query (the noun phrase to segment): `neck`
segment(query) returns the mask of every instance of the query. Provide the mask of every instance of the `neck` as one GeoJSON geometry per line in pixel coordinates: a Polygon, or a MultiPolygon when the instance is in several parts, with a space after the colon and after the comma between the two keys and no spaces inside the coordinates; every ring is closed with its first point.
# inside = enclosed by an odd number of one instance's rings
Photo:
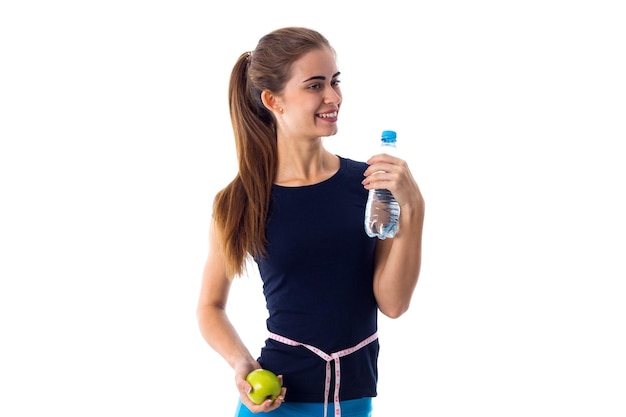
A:
{"type": "Polygon", "coordinates": [[[315,184],[329,178],[336,173],[339,167],[339,158],[324,148],[321,138],[319,139],[305,143],[298,143],[294,141],[282,141],[278,139],[278,167],[276,180],[276,184],[286,186],[301,186],[315,184]]]}

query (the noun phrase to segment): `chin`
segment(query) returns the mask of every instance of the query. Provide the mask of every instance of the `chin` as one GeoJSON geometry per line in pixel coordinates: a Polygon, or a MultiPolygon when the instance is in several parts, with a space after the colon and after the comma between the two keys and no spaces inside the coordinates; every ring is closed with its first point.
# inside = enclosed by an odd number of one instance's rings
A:
{"type": "Polygon", "coordinates": [[[336,126],[330,129],[325,129],[326,133],[321,136],[323,136],[330,137],[328,136],[333,136],[338,133],[338,129],[336,126]]]}

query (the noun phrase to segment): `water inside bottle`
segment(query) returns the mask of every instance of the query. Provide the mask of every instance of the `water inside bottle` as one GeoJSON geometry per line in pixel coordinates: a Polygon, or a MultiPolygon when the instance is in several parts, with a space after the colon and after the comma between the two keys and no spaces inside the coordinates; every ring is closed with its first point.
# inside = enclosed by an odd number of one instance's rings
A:
{"type": "Polygon", "coordinates": [[[371,196],[368,200],[366,212],[370,214],[369,218],[365,218],[365,226],[368,236],[382,239],[394,237],[398,229],[398,221],[400,209],[398,204],[390,191],[382,189],[378,190],[371,190],[371,196]]]}

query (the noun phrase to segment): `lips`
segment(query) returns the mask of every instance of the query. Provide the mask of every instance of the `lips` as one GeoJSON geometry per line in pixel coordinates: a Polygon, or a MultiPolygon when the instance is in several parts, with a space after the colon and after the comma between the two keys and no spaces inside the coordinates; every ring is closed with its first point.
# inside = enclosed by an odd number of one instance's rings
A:
{"type": "Polygon", "coordinates": [[[323,113],[318,113],[317,116],[324,119],[333,119],[337,118],[338,113],[339,112],[335,110],[335,111],[323,113]]]}

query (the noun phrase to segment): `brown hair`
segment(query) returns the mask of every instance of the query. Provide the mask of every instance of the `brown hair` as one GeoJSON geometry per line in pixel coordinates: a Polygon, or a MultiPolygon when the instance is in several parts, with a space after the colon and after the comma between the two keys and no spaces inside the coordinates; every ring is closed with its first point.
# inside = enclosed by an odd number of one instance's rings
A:
{"type": "Polygon", "coordinates": [[[267,90],[276,94],[281,93],[290,76],[293,63],[306,53],[316,49],[332,48],[326,38],[314,30],[297,27],[287,27],[271,32],[260,39],[255,50],[241,55],[232,70],[229,87],[229,105],[239,165],[238,173],[234,179],[214,197],[213,216],[226,262],[226,270],[229,277],[242,274],[248,256],[259,257],[264,255],[266,242],[265,229],[269,208],[271,189],[277,170],[276,126],[274,116],[261,102],[261,92],[267,90]]]}

